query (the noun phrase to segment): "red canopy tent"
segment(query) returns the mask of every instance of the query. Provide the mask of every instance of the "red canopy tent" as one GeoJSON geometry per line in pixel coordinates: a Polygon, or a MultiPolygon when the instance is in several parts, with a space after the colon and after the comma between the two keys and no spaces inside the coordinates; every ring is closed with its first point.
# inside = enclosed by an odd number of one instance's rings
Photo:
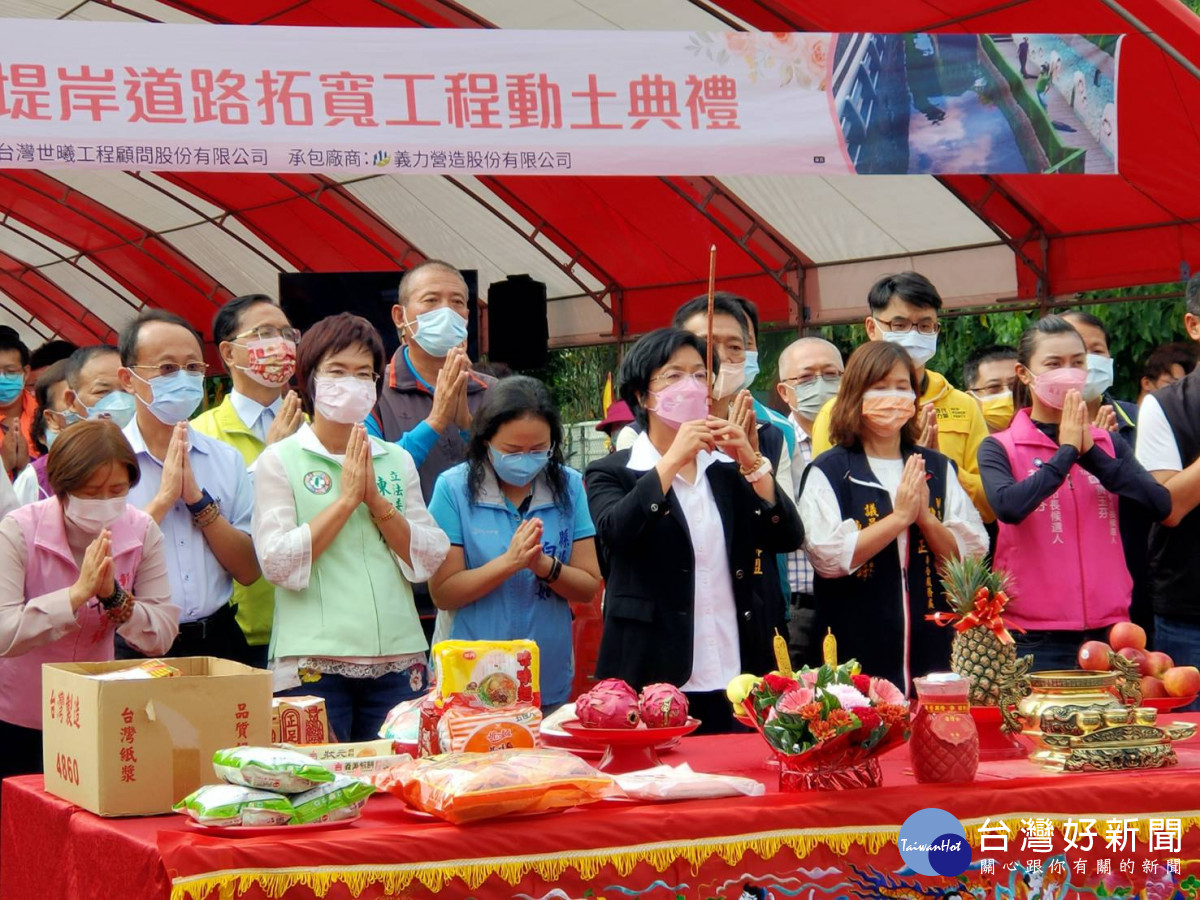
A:
{"type": "MultiPolygon", "coordinates": [[[[714,26],[779,30],[1123,33],[1121,81],[1119,175],[943,176],[939,182],[972,210],[1013,252],[1017,301],[1045,301],[1082,291],[1179,280],[1200,249],[1200,181],[1190,170],[1200,148],[1191,110],[1200,108],[1200,21],[1176,0],[1078,0],[1067,5],[1053,0],[960,0],[943,8],[925,0],[856,5],[812,0],[690,0],[715,19],[714,26]]],[[[786,322],[831,320],[810,284],[815,262],[718,178],[487,177],[478,181],[533,228],[522,233],[572,284],[617,317],[612,335],[636,333],[661,324],[682,298],[702,290],[709,244],[717,244],[722,287],[755,297],[767,322],[786,322]]],[[[388,269],[422,259],[423,251],[342,184],[317,175],[166,174],[152,188],[204,202],[204,219],[247,245],[252,237],[291,267],[303,271],[388,269]]],[[[204,268],[150,229],[44,173],[0,172],[0,214],[85,256],[58,251],[60,259],[87,260],[89,278],[101,279],[133,306],[147,303],[184,311],[202,330],[230,289],[205,274],[204,268]]],[[[477,9],[488,4],[444,0],[163,0],[170,7],[211,23],[319,26],[432,27],[494,27],[477,9]]],[[[88,312],[86,300],[46,281],[28,261],[0,254],[0,289],[48,327],[76,340],[110,337],[111,324],[88,312]]],[[[92,2],[145,20],[151,16],[113,0],[92,2]]],[[[482,217],[496,211],[476,196],[482,217]]]]}

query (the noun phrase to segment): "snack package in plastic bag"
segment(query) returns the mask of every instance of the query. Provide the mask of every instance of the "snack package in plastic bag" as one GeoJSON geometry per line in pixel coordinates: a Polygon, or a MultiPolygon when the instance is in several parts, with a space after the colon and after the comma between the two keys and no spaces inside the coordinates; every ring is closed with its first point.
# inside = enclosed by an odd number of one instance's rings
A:
{"type": "Polygon", "coordinates": [[[409,805],[455,824],[459,824],[511,814],[539,812],[571,807],[621,794],[612,779],[566,751],[544,749],[540,750],[505,750],[492,753],[453,753],[403,762],[377,778],[378,787],[403,798],[409,805]]]}
{"type": "Polygon", "coordinates": [[[765,786],[757,780],[738,776],[696,773],[685,763],[678,766],[661,765],[654,768],[614,775],[614,779],[629,799],[649,801],[662,801],[747,796],[762,796],[765,792],[765,786]]]}
{"type": "Polygon", "coordinates": [[[329,782],[292,796],[290,800],[294,814],[293,825],[336,821],[358,817],[367,798],[374,792],[375,788],[359,779],[338,774],[329,782]]]}
{"type": "Polygon", "coordinates": [[[269,826],[289,824],[293,817],[293,810],[288,798],[277,793],[228,784],[204,785],[174,805],[175,810],[186,814],[199,824],[212,827],[243,826],[269,826]]]}
{"type": "Polygon", "coordinates": [[[435,698],[443,702],[459,697],[480,708],[497,708],[522,703],[540,707],[539,654],[536,642],[528,640],[498,641],[471,641],[449,640],[435,643],[431,651],[435,698]]]}
{"type": "Polygon", "coordinates": [[[310,757],[291,750],[257,747],[236,747],[217,751],[213,758],[214,768],[219,777],[231,784],[290,794],[297,793],[334,780],[334,774],[310,757]]]}
{"type": "Polygon", "coordinates": [[[540,725],[542,717],[540,710],[530,706],[519,705],[490,710],[481,710],[473,708],[453,707],[446,709],[437,723],[439,752],[493,752],[510,749],[532,749],[538,746],[540,725]]]}
{"type": "Polygon", "coordinates": [[[422,696],[401,702],[389,712],[379,732],[379,737],[398,743],[408,745],[415,745],[418,740],[421,712],[421,705],[428,695],[422,696]]]}

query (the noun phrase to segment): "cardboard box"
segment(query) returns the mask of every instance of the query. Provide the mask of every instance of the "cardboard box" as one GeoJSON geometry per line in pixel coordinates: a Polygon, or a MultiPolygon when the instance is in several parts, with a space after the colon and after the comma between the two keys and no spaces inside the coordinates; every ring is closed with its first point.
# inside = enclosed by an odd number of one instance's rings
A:
{"type": "Polygon", "coordinates": [[[274,698],[272,702],[271,744],[289,743],[294,744],[319,744],[331,742],[334,738],[329,727],[325,699],[313,696],[291,696],[274,698]]]}
{"type": "Polygon", "coordinates": [[[98,680],[94,675],[139,665],[139,661],[47,664],[43,666],[43,756],[46,791],[102,816],[151,815],[169,813],[173,804],[203,784],[217,781],[211,759],[216,750],[241,745],[269,744],[272,673],[213,657],[171,659],[170,663],[183,672],[179,677],[127,680],[98,680]]]}

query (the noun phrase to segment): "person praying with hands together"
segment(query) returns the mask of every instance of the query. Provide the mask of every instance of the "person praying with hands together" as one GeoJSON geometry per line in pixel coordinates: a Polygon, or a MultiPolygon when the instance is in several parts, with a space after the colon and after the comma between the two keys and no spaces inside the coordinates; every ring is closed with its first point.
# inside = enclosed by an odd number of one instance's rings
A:
{"type": "MultiPolygon", "coordinates": [[[[251,466],[266,447],[293,434],[305,420],[298,393],[288,387],[295,371],[297,343],[300,336],[276,301],[265,294],[250,294],[227,301],[213,317],[213,337],[232,381],[232,389],[219,405],[192,419],[192,428],[231,446],[240,453],[247,467],[251,466]]],[[[274,587],[261,577],[250,586],[234,585],[233,599],[237,612],[237,621],[246,636],[255,665],[266,668],[274,601],[274,587]]]]}
{"type": "MultiPolygon", "coordinates": [[[[261,575],[249,533],[253,496],[243,459],[234,448],[191,429],[186,421],[203,400],[206,367],[200,335],[186,320],[163,310],[147,310],[126,326],[118,339],[122,366],[117,375],[122,388],[136,399],[135,415],[124,431],[137,456],[142,478],[130,489],[130,503],[146,511],[162,529],[172,597],[181,610],[179,636],[167,656],[214,656],[250,664],[254,661],[231,602],[234,581],[247,586],[261,575]]],[[[143,655],[117,637],[117,658],[136,658],[143,655]]]]}
{"type": "Polygon", "coordinates": [[[580,474],[562,463],[563,428],[547,386],[532,378],[515,375],[495,383],[475,414],[466,461],[439,476],[429,510],[450,539],[451,549],[429,586],[439,611],[435,639],[488,640],[533,639],[541,652],[541,694],[544,713],[569,700],[573,678],[572,613],[567,601],[590,602],[601,585],[592,524],[580,474]]]}
{"type": "Polygon", "coordinates": [[[834,447],[816,457],[805,473],[799,504],[806,534],[805,548],[815,571],[816,634],[823,635],[831,628],[837,638],[840,656],[858,659],[866,673],[887,678],[910,693],[913,678],[948,668],[951,633],[924,618],[939,608],[937,565],[945,558],[986,554],[989,541],[978,513],[946,456],[920,445],[915,405],[920,383],[911,357],[900,344],[880,341],[860,345],[850,357],[828,419],[834,447]]]}
{"type": "Polygon", "coordinates": [[[74,423],[54,442],[48,455],[47,474],[53,495],[20,508],[0,522],[0,742],[5,749],[0,759],[0,777],[41,771],[42,698],[41,673],[45,663],[113,660],[115,634],[148,655],[161,655],[171,647],[178,630],[179,609],[171,603],[163,534],[152,518],[128,502],[129,491],[141,478],[135,454],[118,427],[109,421],[74,423]]]}
{"type": "Polygon", "coordinates": [[[1105,640],[1106,626],[1128,620],[1133,586],[1121,540],[1118,499],[1142,505],[1154,522],[1170,514],[1170,493],[1139,465],[1129,444],[1106,428],[1097,426],[1082,393],[1088,376],[1086,343],[1068,319],[1047,315],[1025,330],[1018,347],[1016,414],[1009,428],[985,439],[979,450],[979,462],[985,490],[1000,522],[994,563],[1013,577],[1005,620],[1025,631],[1013,631],[1019,654],[1033,654],[1035,670],[1075,669],[1078,649],[1084,640],[1105,640]]]}
{"type": "Polygon", "coordinates": [[[312,420],[291,436],[267,447],[254,465],[256,505],[252,532],[264,575],[276,588],[274,621],[269,652],[278,694],[313,694],[325,698],[332,731],[343,741],[373,740],[391,707],[427,691],[426,642],[414,604],[412,584],[426,581],[444,561],[450,544],[425,507],[416,466],[407,450],[371,437],[362,423],[376,402],[384,359],[381,338],[367,320],[345,312],[319,321],[305,334],[298,347],[297,362],[301,399],[312,420]]]}
{"type": "Polygon", "coordinates": [[[703,340],[685,331],[661,329],[643,336],[626,355],[620,371],[620,394],[633,411],[642,430],[631,449],[614,453],[588,467],[585,483],[607,581],[604,625],[596,676],[622,678],[638,689],[652,682],[671,682],[688,694],[692,712],[708,733],[731,731],[735,723],[723,689],[740,672],[764,672],[775,668],[772,643],[780,611],[753,590],[752,575],[763,553],[787,553],[798,547],[804,535],[794,505],[777,487],[769,461],[754,452],[741,426],[708,415],[709,380],[703,340]]]}

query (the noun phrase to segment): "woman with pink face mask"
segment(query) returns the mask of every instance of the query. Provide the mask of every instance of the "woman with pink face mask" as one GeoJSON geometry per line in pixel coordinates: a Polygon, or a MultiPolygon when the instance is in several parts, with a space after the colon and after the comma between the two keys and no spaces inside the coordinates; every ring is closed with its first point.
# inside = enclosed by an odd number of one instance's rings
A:
{"type": "Polygon", "coordinates": [[[1033,654],[1035,670],[1073,669],[1083,640],[1104,640],[1107,625],[1128,620],[1132,582],[1125,560],[1118,519],[1118,496],[1146,506],[1156,522],[1170,514],[1170,495],[1134,458],[1133,448],[1115,434],[1092,426],[1082,392],[1086,376],[1086,346],[1070,322],[1058,316],[1045,316],[1025,331],[1018,347],[1016,414],[1009,428],[984,439],[978,454],[984,489],[1000,523],[994,563],[1013,577],[1005,621],[1025,631],[1013,631],[1019,655],[1033,654]]]}
{"type": "Polygon", "coordinates": [[[793,503],[775,485],[770,463],[752,449],[741,427],[708,414],[711,379],[706,367],[704,341],[683,330],[661,329],[645,335],[626,355],[620,371],[620,393],[643,428],[632,447],[593,463],[586,472],[585,485],[607,583],[604,626],[596,672],[597,678],[620,677],[637,689],[662,681],[680,687],[689,698],[691,712],[708,734],[733,730],[732,711],[724,692],[729,680],[743,672],[763,673],[775,667],[771,641],[781,616],[753,590],[753,577],[764,553],[790,552],[799,546],[803,532],[793,503]]]}
{"type": "Polygon", "coordinates": [[[45,663],[113,660],[115,633],[146,655],[165,654],[178,633],[179,609],[170,602],[162,533],[150,516],[126,502],[129,489],[140,480],[136,456],[120,429],[109,421],[81,421],[64,430],[52,445],[45,470],[53,496],[17,509],[0,522],[0,748],[0,777],[42,771],[42,720],[41,666],[45,663]]]}
{"type": "Polygon", "coordinates": [[[362,423],[376,403],[384,358],[380,336],[367,320],[345,312],[319,321],[303,336],[297,351],[297,372],[304,409],[312,418],[292,435],[267,447],[255,462],[255,510],[251,529],[264,576],[276,586],[274,618],[269,650],[277,694],[313,694],[325,698],[331,727],[340,741],[373,740],[391,707],[427,691],[426,642],[413,599],[412,583],[425,581],[439,568],[449,549],[449,541],[425,507],[417,471],[410,454],[396,444],[370,438],[362,423]]]}
{"type": "Polygon", "coordinates": [[[944,558],[986,554],[989,540],[978,513],[959,481],[953,463],[945,456],[917,445],[916,399],[919,393],[916,371],[906,350],[896,343],[872,342],[859,346],[848,361],[830,419],[833,447],[813,460],[804,476],[799,505],[806,532],[806,548],[815,570],[814,589],[818,635],[831,628],[838,640],[839,656],[858,659],[866,673],[886,678],[910,693],[913,678],[948,668],[951,634],[924,618],[940,608],[937,567],[944,558]]]}

